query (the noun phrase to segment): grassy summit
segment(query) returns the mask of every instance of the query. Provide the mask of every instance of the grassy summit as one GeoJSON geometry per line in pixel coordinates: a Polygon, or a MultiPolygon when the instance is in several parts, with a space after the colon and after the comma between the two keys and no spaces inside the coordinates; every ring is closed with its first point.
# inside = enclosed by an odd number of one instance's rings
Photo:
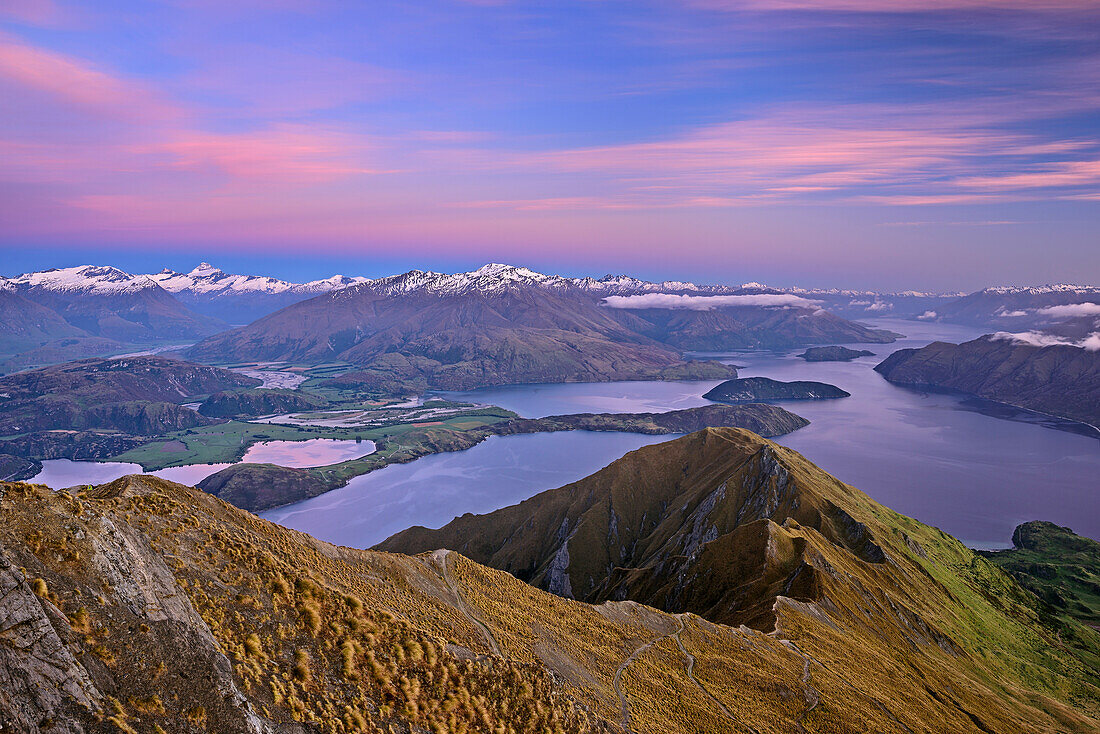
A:
{"type": "Polygon", "coordinates": [[[1014,550],[981,553],[982,555],[1012,575],[1022,585],[1052,607],[1059,616],[1075,619],[1100,629],[1100,543],[1073,533],[1071,529],[1038,520],[1018,525],[1013,534],[1014,550]]]}

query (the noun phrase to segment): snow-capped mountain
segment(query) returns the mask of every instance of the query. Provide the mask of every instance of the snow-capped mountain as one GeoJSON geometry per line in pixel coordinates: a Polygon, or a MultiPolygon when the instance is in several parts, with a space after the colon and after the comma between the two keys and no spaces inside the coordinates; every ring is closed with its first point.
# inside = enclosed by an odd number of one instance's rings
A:
{"type": "Polygon", "coordinates": [[[337,275],[304,283],[295,283],[268,276],[229,274],[204,261],[187,274],[168,269],[146,276],[196,311],[236,324],[247,323],[299,301],[360,283],[369,282],[368,278],[337,275]]]}
{"type": "Polygon", "coordinates": [[[105,295],[133,294],[148,289],[157,288],[157,284],[144,275],[133,275],[111,266],[84,265],[70,268],[58,268],[24,274],[9,280],[11,284],[28,289],[36,289],[61,294],[106,296],[105,295]]]}
{"type": "Polygon", "coordinates": [[[1092,285],[1060,284],[1047,284],[1039,286],[995,286],[984,289],[978,293],[993,295],[1021,295],[1038,296],[1062,293],[1076,293],[1093,295],[1100,291],[1100,286],[1092,285]]]}
{"type": "Polygon", "coordinates": [[[1100,286],[1064,284],[1049,284],[1040,286],[999,286],[987,288],[958,299],[936,310],[937,320],[991,327],[1007,331],[1019,331],[1022,327],[1048,329],[1051,325],[1062,323],[1074,317],[1089,316],[1096,304],[1100,304],[1100,286]]]}
{"type": "Polygon", "coordinates": [[[370,280],[362,277],[353,278],[341,275],[335,275],[329,278],[300,284],[265,276],[228,274],[204,261],[186,275],[166,268],[159,273],[146,276],[173,294],[187,293],[197,295],[216,295],[253,293],[276,294],[291,293],[309,295],[314,295],[370,280]]]}
{"type": "Polygon", "coordinates": [[[17,293],[32,302],[55,312],[69,324],[81,331],[81,335],[111,340],[121,343],[145,343],[162,340],[195,340],[226,328],[224,323],[192,311],[147,276],[131,274],[111,266],[84,265],[70,268],[59,268],[24,274],[7,280],[17,293]]]}

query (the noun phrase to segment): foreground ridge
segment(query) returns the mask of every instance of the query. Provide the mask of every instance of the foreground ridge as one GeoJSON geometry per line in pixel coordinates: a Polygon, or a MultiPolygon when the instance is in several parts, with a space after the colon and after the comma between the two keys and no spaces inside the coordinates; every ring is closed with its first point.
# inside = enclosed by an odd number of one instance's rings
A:
{"type": "MultiPolygon", "coordinates": [[[[723,624],[728,604],[703,613],[665,612],[629,599],[587,603],[548,593],[450,551],[413,556],[336,547],[264,521],[195,489],[143,475],[67,493],[27,484],[0,483],[0,715],[18,730],[33,732],[196,730],[224,732],[485,731],[790,732],[1093,731],[1098,697],[1088,666],[1096,642],[1083,627],[1065,627],[1060,639],[1038,621],[1035,598],[949,536],[883,508],[790,452],[743,430],[715,428],[633,453],[586,480],[555,492],[598,491],[628,480],[632,463],[654,474],[635,497],[641,507],[674,476],[681,485],[712,476],[734,493],[732,474],[763,477],[738,508],[770,515],[746,524],[766,542],[702,540],[688,569],[710,576],[715,593],[732,586],[743,623],[723,624]],[[848,516],[822,514],[820,528],[811,522],[827,500],[848,516]]],[[[661,573],[630,583],[615,569],[613,588],[639,597],[661,573]]],[[[568,533],[591,538],[592,515],[568,533]]],[[[579,596],[587,578],[563,567],[579,596]]],[[[703,594],[684,592],[682,605],[698,606],[703,594]]],[[[623,513],[617,530],[624,541],[632,526],[623,513]]],[[[671,596],[653,595],[653,601],[672,608],[671,596]]]]}

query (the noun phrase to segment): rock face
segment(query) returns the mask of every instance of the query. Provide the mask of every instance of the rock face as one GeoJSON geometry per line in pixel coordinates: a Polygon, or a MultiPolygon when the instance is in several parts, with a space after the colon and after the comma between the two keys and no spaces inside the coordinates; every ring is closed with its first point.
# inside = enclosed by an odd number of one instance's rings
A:
{"type": "Polygon", "coordinates": [[[0,403],[0,433],[11,435],[56,429],[73,430],[100,428],[146,435],[210,424],[208,419],[178,405],[192,396],[203,395],[229,388],[255,386],[259,381],[227,370],[158,357],[83,360],[11,375],[0,379],[0,392],[7,397],[0,403]]]}
{"type": "Polygon", "coordinates": [[[703,397],[711,400],[735,404],[768,401],[833,399],[851,396],[847,392],[830,384],[808,381],[783,382],[761,377],[752,377],[726,381],[706,393],[703,397]]]}
{"type": "Polygon", "coordinates": [[[45,720],[57,723],[49,729],[60,732],[83,732],[84,728],[77,721],[73,709],[79,707],[90,713],[97,713],[105,703],[103,694],[93,684],[87,671],[70,651],[65,641],[73,634],[67,619],[51,602],[36,595],[24,574],[5,558],[0,557],[0,709],[5,715],[5,726],[17,731],[36,731],[45,720]]]}
{"type": "Polygon", "coordinates": [[[855,350],[840,346],[826,346],[824,347],[811,347],[798,356],[809,362],[844,361],[851,361],[857,358],[865,356],[874,356],[874,353],[866,350],[855,350]]]}
{"type": "Polygon", "coordinates": [[[936,730],[967,732],[1092,732],[1100,696],[1079,639],[1043,625],[1035,598],[952,538],[887,510],[829,477],[794,453],[745,432],[718,428],[636,453],[564,491],[582,513],[534,514],[519,524],[515,544],[546,526],[548,582],[561,594],[584,595],[593,552],[637,558],[668,548],[665,567],[604,568],[615,593],[639,594],[663,578],[691,606],[722,597],[707,615],[671,614],[624,600],[592,605],[560,598],[446,550],[415,557],[335,547],[251,516],[197,490],[150,477],[129,477],[73,495],[26,484],[0,484],[0,720],[22,732],[196,731],[235,732],[478,731],[658,732],[749,731],[911,732],[936,730]],[[758,620],[744,627],[716,621],[732,615],[758,620]]]}
{"type": "Polygon", "coordinates": [[[1100,351],[1065,345],[1038,347],[1016,342],[1010,339],[985,336],[962,344],[936,342],[920,349],[900,349],[874,368],[891,382],[912,387],[930,387],[956,390],[988,399],[1100,426],[1100,351]]]}
{"type": "Polygon", "coordinates": [[[199,406],[198,413],[204,416],[220,418],[252,417],[293,412],[316,410],[327,406],[326,401],[319,397],[296,390],[272,389],[258,389],[241,391],[221,392],[212,395],[199,406]]]}

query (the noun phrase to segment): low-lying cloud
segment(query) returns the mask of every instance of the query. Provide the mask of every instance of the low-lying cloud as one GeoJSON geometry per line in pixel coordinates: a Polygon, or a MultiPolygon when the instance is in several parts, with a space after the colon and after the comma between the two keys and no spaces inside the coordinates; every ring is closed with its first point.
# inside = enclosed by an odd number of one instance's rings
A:
{"type": "Polygon", "coordinates": [[[1037,310],[1038,315],[1062,318],[1085,316],[1100,315],[1100,304],[1088,302],[1083,303],[1060,305],[1042,308],[1037,310]]]}
{"type": "Polygon", "coordinates": [[[1093,332],[1083,339],[1079,340],[1073,340],[1038,331],[1028,331],[1019,333],[999,332],[992,335],[991,339],[997,341],[1004,341],[1036,347],[1061,346],[1070,346],[1084,349],[1091,352],[1100,351],[1100,332],[1093,332]]]}
{"type": "Polygon", "coordinates": [[[701,311],[706,311],[722,307],[807,308],[816,307],[817,302],[797,296],[788,294],[721,295],[717,296],[700,296],[653,293],[625,296],[610,296],[604,299],[604,304],[612,308],[625,309],[679,309],[701,311]]]}

